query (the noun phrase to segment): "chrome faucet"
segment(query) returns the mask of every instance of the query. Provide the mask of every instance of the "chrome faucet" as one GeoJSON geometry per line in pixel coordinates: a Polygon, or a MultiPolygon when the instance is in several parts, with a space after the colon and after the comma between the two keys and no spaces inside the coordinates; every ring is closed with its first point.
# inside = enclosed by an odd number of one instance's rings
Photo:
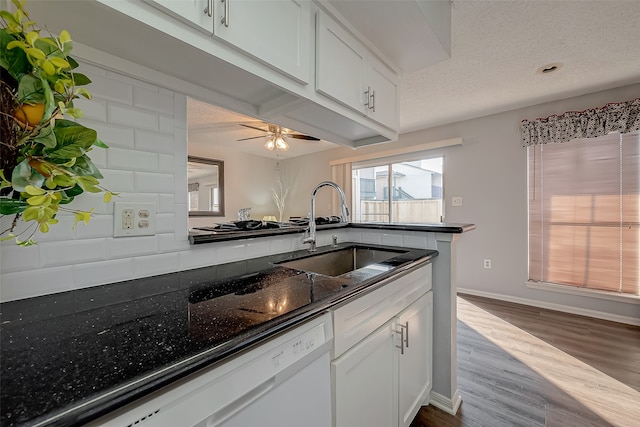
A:
{"type": "Polygon", "coordinates": [[[310,243],[309,252],[316,252],[316,233],[315,210],[315,203],[316,195],[319,189],[325,186],[333,187],[339,194],[341,201],[341,223],[345,222],[349,222],[349,212],[346,204],[346,200],[344,192],[339,185],[331,181],[323,181],[314,188],[311,194],[311,207],[309,222],[308,235],[303,239],[303,243],[310,243]]]}

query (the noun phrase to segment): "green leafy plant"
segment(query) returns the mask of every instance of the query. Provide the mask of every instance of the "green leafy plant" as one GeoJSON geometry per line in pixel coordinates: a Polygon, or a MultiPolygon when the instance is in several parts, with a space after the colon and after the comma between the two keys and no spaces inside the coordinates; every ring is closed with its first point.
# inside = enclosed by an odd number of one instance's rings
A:
{"type": "Polygon", "coordinates": [[[0,239],[5,240],[14,239],[19,246],[35,244],[33,237],[36,231],[47,233],[49,226],[58,222],[56,216],[61,210],[75,214],[75,227],[79,222],[88,223],[93,212],[74,209],[67,206],[76,197],[84,192],[97,193],[104,192],[104,202],[109,202],[114,194],[101,186],[99,181],[103,176],[87,154],[95,147],[108,148],[98,137],[96,131],[67,118],[82,118],[82,111],[74,106],[73,100],[82,97],[91,99],[90,91],[81,87],[91,83],[88,77],[76,71],[78,64],[69,54],[73,48],[70,34],[65,29],[57,36],[44,37],[24,9],[25,0],[12,0],[16,8],[16,12],[0,11],[0,68],[1,75],[0,90],[2,109],[0,121],[0,215],[15,215],[10,227],[0,231],[0,239]],[[30,225],[20,233],[15,233],[20,218],[30,225]]]}

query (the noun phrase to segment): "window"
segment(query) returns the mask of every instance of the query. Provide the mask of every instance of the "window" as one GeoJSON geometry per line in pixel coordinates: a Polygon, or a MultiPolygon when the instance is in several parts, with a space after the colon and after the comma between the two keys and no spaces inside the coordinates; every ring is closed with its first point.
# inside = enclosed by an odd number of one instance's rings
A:
{"type": "Polygon", "coordinates": [[[577,139],[564,143],[552,143],[529,146],[529,280],[547,282],[591,289],[636,295],[640,295],[639,268],[639,236],[640,186],[639,159],[640,134],[636,132],[621,134],[615,133],[595,138],[577,139]]]}
{"type": "Polygon", "coordinates": [[[425,223],[438,223],[442,221],[443,214],[442,207],[442,199],[443,193],[442,182],[443,157],[438,157],[367,167],[353,168],[352,173],[353,183],[351,220],[355,222],[425,223]]]}

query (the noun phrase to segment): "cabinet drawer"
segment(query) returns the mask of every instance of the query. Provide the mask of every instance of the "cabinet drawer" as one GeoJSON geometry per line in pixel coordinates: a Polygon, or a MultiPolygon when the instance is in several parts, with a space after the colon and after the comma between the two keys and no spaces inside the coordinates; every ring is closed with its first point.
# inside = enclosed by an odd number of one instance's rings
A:
{"type": "Polygon", "coordinates": [[[432,283],[432,265],[428,264],[397,279],[390,279],[388,283],[369,293],[333,311],[334,333],[334,359],[338,357],[351,347],[381,326],[425,293],[431,289],[432,283]]]}

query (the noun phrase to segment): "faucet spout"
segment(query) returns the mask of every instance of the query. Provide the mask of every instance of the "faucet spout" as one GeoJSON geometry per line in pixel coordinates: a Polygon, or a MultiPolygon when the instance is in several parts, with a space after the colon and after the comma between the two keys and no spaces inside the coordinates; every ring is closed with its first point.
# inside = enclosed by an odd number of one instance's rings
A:
{"type": "Polygon", "coordinates": [[[315,211],[315,201],[318,190],[323,187],[328,186],[334,188],[339,194],[341,206],[341,222],[349,222],[349,213],[344,192],[339,185],[331,181],[323,181],[316,186],[311,193],[309,226],[308,231],[308,236],[303,239],[303,243],[310,243],[309,252],[316,252],[316,234],[315,211]]]}

